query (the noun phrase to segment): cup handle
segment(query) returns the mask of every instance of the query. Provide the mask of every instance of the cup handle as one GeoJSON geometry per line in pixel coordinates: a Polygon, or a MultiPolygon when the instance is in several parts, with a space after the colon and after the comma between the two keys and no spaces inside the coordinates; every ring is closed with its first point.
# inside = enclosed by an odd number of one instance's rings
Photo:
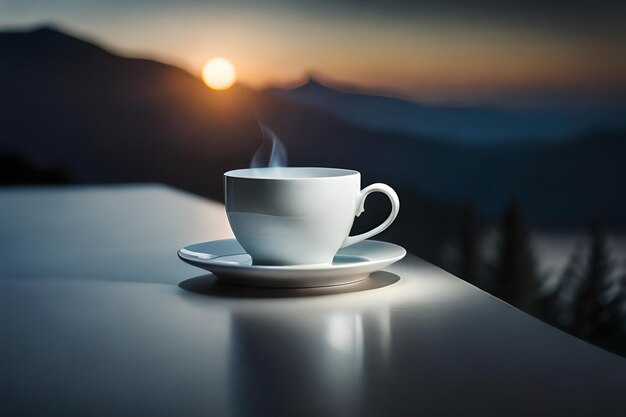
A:
{"type": "Polygon", "coordinates": [[[397,216],[399,212],[400,204],[399,199],[396,193],[392,188],[385,184],[380,183],[376,183],[367,187],[360,191],[360,200],[357,206],[357,210],[355,214],[358,218],[365,210],[365,200],[370,193],[377,192],[384,193],[390,200],[392,206],[390,214],[385,221],[375,228],[367,232],[354,236],[348,236],[341,246],[343,248],[364,240],[380,233],[390,226],[397,216]]]}

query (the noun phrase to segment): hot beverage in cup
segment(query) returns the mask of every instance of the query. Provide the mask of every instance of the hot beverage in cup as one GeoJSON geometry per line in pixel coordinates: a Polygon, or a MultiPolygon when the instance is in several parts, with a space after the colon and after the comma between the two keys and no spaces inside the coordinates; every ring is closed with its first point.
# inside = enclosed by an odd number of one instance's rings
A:
{"type": "Polygon", "coordinates": [[[238,241],[251,257],[255,265],[301,265],[330,264],[338,250],[373,236],[385,230],[395,219],[399,210],[399,198],[392,188],[384,184],[373,184],[361,190],[360,173],[352,170],[329,168],[258,168],[234,170],[225,173],[225,190],[226,210],[231,227],[238,241]],[[391,213],[383,223],[368,232],[355,236],[348,236],[355,218],[363,212],[365,199],[371,192],[382,192],[389,197],[392,207],[391,213]]]}

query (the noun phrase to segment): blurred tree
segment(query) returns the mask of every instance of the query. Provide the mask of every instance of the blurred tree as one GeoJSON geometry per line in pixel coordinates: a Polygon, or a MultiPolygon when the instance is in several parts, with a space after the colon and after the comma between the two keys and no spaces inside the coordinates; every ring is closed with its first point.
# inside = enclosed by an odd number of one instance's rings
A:
{"type": "Polygon", "coordinates": [[[459,242],[459,274],[463,279],[480,287],[483,287],[480,277],[480,240],[478,223],[475,209],[472,202],[469,201],[464,204],[461,220],[459,242]]]}
{"type": "Polygon", "coordinates": [[[548,321],[564,329],[571,329],[575,322],[575,314],[574,307],[580,287],[585,267],[585,258],[584,253],[585,247],[583,242],[579,242],[575,247],[561,275],[553,297],[553,302],[551,310],[547,314],[548,321]]]}
{"type": "Polygon", "coordinates": [[[70,182],[70,178],[66,172],[60,169],[38,167],[19,155],[4,154],[0,154],[0,185],[38,184],[62,184],[70,182]]]}
{"type": "Polygon", "coordinates": [[[613,351],[623,356],[626,356],[626,313],[625,309],[626,303],[626,271],[623,275],[614,281],[614,287],[611,292],[614,294],[610,299],[603,312],[603,316],[600,317],[600,324],[595,341],[613,351]]]}
{"type": "Polygon", "coordinates": [[[615,274],[613,265],[605,234],[599,226],[593,226],[590,230],[590,241],[586,264],[581,278],[581,282],[575,302],[573,330],[576,335],[595,342],[599,342],[615,332],[615,328],[619,326],[619,318],[616,311],[619,295],[620,286],[615,274]]]}
{"type": "Polygon", "coordinates": [[[615,297],[614,302],[610,304],[610,309],[613,315],[615,326],[613,337],[613,350],[623,356],[626,356],[626,263],[622,268],[622,274],[619,280],[618,279],[619,291],[617,297],[615,297]]]}
{"type": "Polygon", "coordinates": [[[540,282],[537,264],[532,248],[529,233],[523,221],[517,202],[513,199],[506,209],[501,220],[499,228],[499,238],[496,256],[492,271],[495,288],[495,295],[507,302],[519,308],[529,312],[533,311],[536,293],[540,282]]]}

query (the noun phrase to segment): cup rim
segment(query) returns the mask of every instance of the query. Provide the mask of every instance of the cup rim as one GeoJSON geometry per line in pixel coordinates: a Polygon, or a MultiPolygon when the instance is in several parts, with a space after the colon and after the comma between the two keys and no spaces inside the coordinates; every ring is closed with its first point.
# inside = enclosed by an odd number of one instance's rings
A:
{"type": "Polygon", "coordinates": [[[340,168],[314,167],[263,167],[261,168],[248,168],[231,170],[224,173],[224,177],[240,179],[255,179],[283,181],[288,180],[326,180],[355,175],[360,175],[358,171],[340,168]],[[286,171],[290,171],[293,175],[272,175],[272,171],[284,173],[286,171]],[[297,172],[301,172],[303,175],[297,175],[297,172]]]}

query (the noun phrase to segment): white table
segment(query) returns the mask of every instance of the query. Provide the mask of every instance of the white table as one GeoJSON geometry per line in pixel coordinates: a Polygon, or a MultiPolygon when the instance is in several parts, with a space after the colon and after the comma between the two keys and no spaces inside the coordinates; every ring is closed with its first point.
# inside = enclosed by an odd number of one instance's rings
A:
{"type": "Polygon", "coordinates": [[[176,259],[176,249],[185,244],[231,236],[222,206],[162,185],[5,189],[0,192],[0,416],[226,416],[230,415],[305,416],[401,416],[468,415],[485,416],[626,415],[626,360],[558,331],[412,255],[361,284],[327,290],[267,290],[232,287],[217,283],[213,277],[176,259]]]}

